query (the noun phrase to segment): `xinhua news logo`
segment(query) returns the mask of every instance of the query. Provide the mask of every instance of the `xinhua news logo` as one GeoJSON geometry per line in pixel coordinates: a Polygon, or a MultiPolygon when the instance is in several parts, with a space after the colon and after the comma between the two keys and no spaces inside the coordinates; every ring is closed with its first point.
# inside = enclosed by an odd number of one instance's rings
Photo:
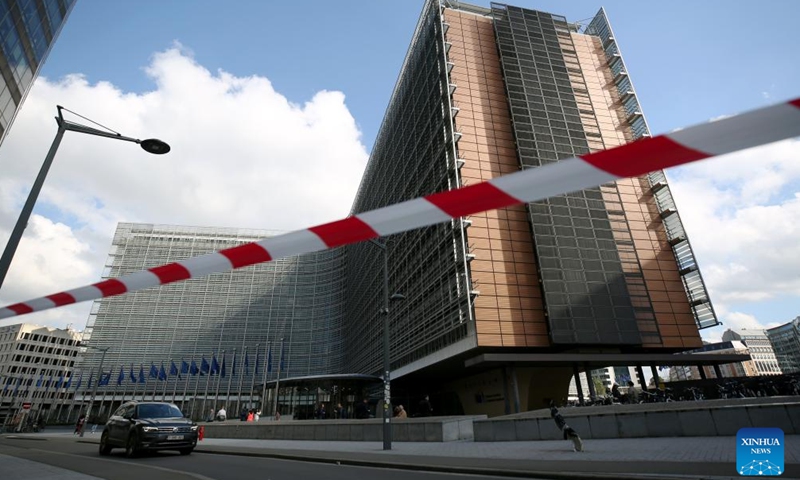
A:
{"type": "Polygon", "coordinates": [[[741,428],[737,434],[737,449],[736,456],[738,473],[743,476],[759,476],[782,475],[784,471],[784,432],[778,428],[741,428]]]}

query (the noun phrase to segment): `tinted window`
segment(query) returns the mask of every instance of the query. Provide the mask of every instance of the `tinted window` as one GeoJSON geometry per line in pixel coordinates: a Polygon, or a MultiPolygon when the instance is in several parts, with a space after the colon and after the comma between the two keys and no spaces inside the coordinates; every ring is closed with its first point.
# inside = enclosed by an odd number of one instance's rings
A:
{"type": "Polygon", "coordinates": [[[176,406],[168,404],[144,404],[138,406],[138,418],[170,418],[181,417],[183,416],[181,412],[176,406]]]}

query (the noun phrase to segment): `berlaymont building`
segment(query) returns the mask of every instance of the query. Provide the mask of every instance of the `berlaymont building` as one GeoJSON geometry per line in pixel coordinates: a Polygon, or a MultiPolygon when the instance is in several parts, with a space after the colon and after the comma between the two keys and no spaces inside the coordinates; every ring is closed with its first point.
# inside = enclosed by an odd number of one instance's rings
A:
{"type": "MultiPolygon", "coordinates": [[[[539,408],[551,399],[565,399],[570,379],[578,373],[609,366],[633,367],[643,383],[643,371],[669,365],[720,361],[719,356],[673,355],[702,346],[699,330],[719,324],[662,171],[517,207],[492,211],[383,239],[388,256],[389,290],[405,297],[389,307],[392,400],[411,411],[422,396],[430,395],[435,414],[484,413],[495,415],[539,408]]],[[[457,2],[430,0],[425,3],[352,208],[353,214],[631,142],[649,135],[648,127],[606,12],[602,8],[590,22],[578,25],[559,15],[499,4],[484,8],[457,2]]],[[[107,299],[95,304],[85,338],[92,347],[109,347],[104,364],[119,388],[178,398],[213,397],[209,404],[248,398],[280,385],[279,410],[300,416],[301,407],[318,401],[349,404],[370,389],[350,390],[347,381],[377,381],[383,370],[383,248],[366,242],[342,248],[271,262],[231,272],[107,299]],[[194,375],[186,369],[207,361],[219,375],[194,375]],[[141,370],[147,374],[146,386],[127,381],[141,370]],[[149,380],[153,367],[163,379],[149,380]]],[[[270,232],[132,224],[119,225],[106,272],[112,277],[261,238],[270,232]]],[[[82,368],[98,370],[100,354],[92,349],[82,368]]]]}

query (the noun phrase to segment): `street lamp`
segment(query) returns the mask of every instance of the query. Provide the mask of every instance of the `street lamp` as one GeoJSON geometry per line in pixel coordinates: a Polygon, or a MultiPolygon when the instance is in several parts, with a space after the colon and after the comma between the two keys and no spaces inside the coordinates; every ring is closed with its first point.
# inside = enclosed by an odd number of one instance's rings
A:
{"type": "Polygon", "coordinates": [[[99,382],[102,378],[103,372],[103,365],[105,356],[110,347],[95,347],[86,345],[86,347],[92,349],[102,351],[102,354],[98,370],[99,372],[97,379],[96,379],[93,387],[89,405],[88,405],[85,416],[84,422],[81,426],[80,437],[83,437],[86,424],[89,418],[91,411],[96,395],[97,389],[99,382]]]}
{"type": "Polygon", "coordinates": [[[389,407],[391,401],[390,370],[390,336],[389,313],[389,305],[390,301],[402,300],[406,297],[399,293],[394,293],[390,298],[389,291],[388,249],[387,244],[371,238],[369,241],[383,250],[383,281],[384,307],[380,310],[384,318],[383,327],[383,366],[384,394],[383,417],[383,450],[391,450],[392,439],[391,414],[389,407]]]}
{"type": "MultiPolygon", "coordinates": [[[[58,125],[57,133],[28,197],[10,237],[0,260],[0,287],[1,289],[16,250],[26,227],[38,196],[63,136],[66,131],[73,131],[98,136],[137,143],[146,151],[153,154],[164,154],[170,152],[170,145],[158,139],[149,139],[141,140],[124,136],[105,127],[109,131],[105,131],[63,119],[62,110],[67,110],[57,105],[58,115],[55,119],[58,125]]],[[[85,119],[102,127],[103,126],[77,114],[75,114],[85,119]]]]}

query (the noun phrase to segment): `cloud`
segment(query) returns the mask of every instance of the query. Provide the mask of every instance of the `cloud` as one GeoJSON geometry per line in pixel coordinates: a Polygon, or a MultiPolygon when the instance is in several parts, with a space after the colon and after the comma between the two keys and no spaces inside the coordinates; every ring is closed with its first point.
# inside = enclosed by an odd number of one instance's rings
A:
{"type": "MultiPolygon", "coordinates": [[[[141,94],[124,92],[108,82],[91,83],[83,75],[72,75],[56,80],[38,79],[0,151],[0,240],[4,245],[55,133],[55,105],[64,106],[133,138],[157,137],[172,145],[171,153],[161,156],[149,155],[133,144],[67,131],[38,201],[36,212],[21,243],[0,296],[3,305],[98,281],[118,221],[189,225],[242,227],[270,230],[294,230],[347,216],[368,156],[355,120],[347,108],[343,92],[320,90],[302,104],[293,103],[274,89],[268,78],[256,76],[238,77],[221,70],[213,73],[195,61],[180,45],[154,55],[145,70],[156,88],[141,94]]],[[[87,308],[83,308],[82,318],[60,319],[58,323],[85,324],[87,308]]],[[[50,318],[35,313],[23,321],[42,322],[50,318]]],[[[65,119],[84,121],[65,112],[65,119]]]]}
{"type": "Polygon", "coordinates": [[[779,297],[800,298],[800,227],[800,149],[800,141],[788,140],[782,142],[671,170],[668,174],[676,203],[716,309],[726,326],[775,326],[752,316],[738,313],[730,306],[769,302],[779,297]]]}

